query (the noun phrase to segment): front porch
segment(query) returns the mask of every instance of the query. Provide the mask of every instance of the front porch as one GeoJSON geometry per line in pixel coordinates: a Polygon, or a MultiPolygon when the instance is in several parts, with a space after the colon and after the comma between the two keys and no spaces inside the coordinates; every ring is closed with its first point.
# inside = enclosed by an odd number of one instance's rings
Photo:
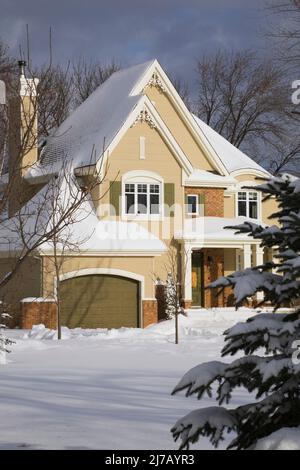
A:
{"type": "MultiPolygon", "coordinates": [[[[209,284],[222,276],[226,276],[235,271],[262,265],[266,255],[260,245],[260,240],[255,240],[243,234],[236,235],[234,230],[224,229],[224,226],[235,225],[245,221],[208,217],[192,221],[189,225],[189,230],[181,233],[177,238],[181,245],[181,280],[183,304],[185,308],[207,308],[233,306],[234,300],[231,288],[225,289],[222,295],[217,296],[215,290],[205,289],[209,284]]],[[[257,295],[257,300],[264,300],[260,291],[257,295]]]]}

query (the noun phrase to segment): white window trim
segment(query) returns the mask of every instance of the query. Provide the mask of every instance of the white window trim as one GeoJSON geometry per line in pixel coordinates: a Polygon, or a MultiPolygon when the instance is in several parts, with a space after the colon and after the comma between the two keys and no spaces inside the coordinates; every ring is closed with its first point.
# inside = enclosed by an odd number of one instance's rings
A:
{"type": "MultiPolygon", "coordinates": [[[[191,196],[196,198],[196,212],[189,212],[188,207],[187,208],[187,215],[194,216],[200,215],[199,198],[197,194],[187,194],[187,200],[189,196],[190,198],[191,196]]],[[[189,204],[186,205],[189,206],[189,204]]]]}
{"type": "Polygon", "coordinates": [[[125,173],[122,177],[122,192],[121,197],[122,205],[122,220],[135,220],[139,221],[158,220],[163,220],[164,216],[164,181],[162,177],[156,173],[149,171],[141,171],[136,170],[125,173]],[[125,184],[159,184],[160,188],[159,196],[160,214],[126,214],[125,184]]]}
{"type": "Polygon", "coordinates": [[[253,188],[253,190],[239,188],[236,194],[235,201],[235,207],[236,217],[245,217],[250,219],[249,212],[249,193],[254,192],[257,194],[257,218],[251,220],[255,220],[260,221],[261,219],[262,206],[262,202],[261,193],[253,188]],[[239,197],[239,193],[240,193],[242,192],[246,193],[246,216],[240,216],[239,213],[238,207],[239,197]]]}
{"type": "Polygon", "coordinates": [[[236,271],[240,271],[243,270],[243,250],[241,249],[236,249],[236,271]]]}

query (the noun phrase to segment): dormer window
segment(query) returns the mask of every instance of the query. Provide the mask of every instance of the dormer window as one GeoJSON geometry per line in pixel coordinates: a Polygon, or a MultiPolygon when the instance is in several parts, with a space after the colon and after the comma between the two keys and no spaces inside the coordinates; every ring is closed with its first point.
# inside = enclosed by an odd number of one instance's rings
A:
{"type": "Polygon", "coordinates": [[[238,216],[241,216],[254,219],[258,219],[259,210],[258,209],[258,193],[255,191],[240,191],[242,192],[238,192],[238,202],[237,200],[238,208],[238,216]]]}

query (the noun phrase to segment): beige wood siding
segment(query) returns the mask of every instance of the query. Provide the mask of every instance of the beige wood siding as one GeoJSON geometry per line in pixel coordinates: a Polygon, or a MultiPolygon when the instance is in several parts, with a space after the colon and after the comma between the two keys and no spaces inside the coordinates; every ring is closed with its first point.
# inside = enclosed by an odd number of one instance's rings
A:
{"type": "MultiPolygon", "coordinates": [[[[28,296],[33,297],[33,296],[40,297],[40,284],[41,268],[40,259],[28,257],[11,279],[5,286],[1,288],[0,295],[0,300],[9,303],[12,301],[21,299],[28,296]]],[[[14,269],[15,261],[13,258],[0,258],[0,274],[1,278],[10,271],[14,269]]]]}
{"type": "Polygon", "coordinates": [[[161,93],[156,87],[147,87],[145,92],[150,99],[155,102],[155,107],[166,124],[172,133],[175,139],[178,143],[191,163],[196,168],[207,170],[216,170],[206,157],[202,149],[193,137],[190,131],[185,124],[168,97],[167,94],[161,93]]]}
{"type": "MultiPolygon", "coordinates": [[[[75,273],[77,277],[80,276],[80,270],[85,269],[96,269],[98,268],[108,270],[110,269],[115,270],[117,269],[134,273],[138,275],[144,276],[144,298],[154,298],[154,291],[153,274],[155,270],[154,267],[154,258],[143,256],[138,257],[122,256],[118,257],[82,256],[65,257],[62,267],[61,274],[75,273]]],[[[52,296],[54,291],[54,274],[53,263],[50,258],[44,258],[44,267],[43,278],[44,282],[43,289],[43,296],[46,297],[52,296]]]]}
{"type": "MultiPolygon", "coordinates": [[[[262,222],[269,225],[277,222],[272,219],[270,222],[269,216],[277,211],[277,204],[275,199],[272,198],[267,201],[262,202],[261,210],[262,212],[262,222]]],[[[224,217],[232,218],[236,217],[236,195],[232,194],[232,195],[224,197],[224,217]]],[[[245,174],[235,177],[239,183],[245,181],[246,186],[248,182],[255,182],[257,185],[262,184],[263,180],[257,180],[255,176],[245,174]]]]}

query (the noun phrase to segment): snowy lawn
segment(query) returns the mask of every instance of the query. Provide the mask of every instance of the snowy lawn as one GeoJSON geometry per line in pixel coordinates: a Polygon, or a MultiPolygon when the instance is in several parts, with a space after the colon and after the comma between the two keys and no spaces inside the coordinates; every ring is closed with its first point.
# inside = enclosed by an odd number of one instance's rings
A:
{"type": "MultiPolygon", "coordinates": [[[[171,320],[145,329],[95,330],[64,330],[64,338],[61,342],[55,339],[54,333],[39,326],[28,333],[23,330],[9,330],[8,335],[16,341],[6,365],[1,365],[0,412],[1,425],[0,440],[0,449],[175,449],[179,446],[172,441],[170,429],[177,419],[193,409],[215,403],[207,399],[200,402],[195,399],[186,399],[182,393],[171,398],[170,393],[184,373],[190,368],[202,362],[219,359],[223,341],[222,332],[237,322],[245,320],[254,313],[248,309],[241,309],[237,312],[229,309],[214,309],[210,311],[189,311],[188,317],[180,317],[180,345],[174,345],[174,325],[171,320]]],[[[241,391],[232,402],[232,407],[247,401],[246,392],[241,391]]],[[[209,442],[204,439],[194,449],[210,448],[209,442]]]]}

